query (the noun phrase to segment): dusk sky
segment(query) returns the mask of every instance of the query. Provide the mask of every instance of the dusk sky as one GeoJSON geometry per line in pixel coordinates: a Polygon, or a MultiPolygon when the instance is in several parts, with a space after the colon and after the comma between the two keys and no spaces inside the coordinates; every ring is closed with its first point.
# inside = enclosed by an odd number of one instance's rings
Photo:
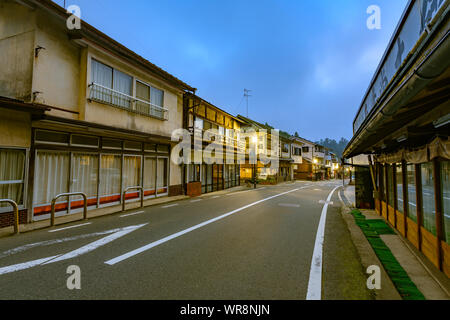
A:
{"type": "MultiPolygon", "coordinates": [[[[244,87],[252,90],[249,102],[249,117],[257,121],[266,122],[279,129],[293,133],[297,131],[302,137],[315,141],[326,137],[338,140],[342,137],[350,139],[352,135],[352,122],[377,66],[406,5],[408,0],[247,0],[95,0],[67,0],[65,5],[76,4],[81,8],[81,18],[119,42],[190,85],[198,89],[197,95],[234,115],[246,115],[246,102],[242,99],[244,87]],[[381,9],[381,30],[369,30],[366,25],[368,15],[365,10],[371,5],[378,5],[381,9]]],[[[61,6],[64,0],[55,0],[61,6]]]]}

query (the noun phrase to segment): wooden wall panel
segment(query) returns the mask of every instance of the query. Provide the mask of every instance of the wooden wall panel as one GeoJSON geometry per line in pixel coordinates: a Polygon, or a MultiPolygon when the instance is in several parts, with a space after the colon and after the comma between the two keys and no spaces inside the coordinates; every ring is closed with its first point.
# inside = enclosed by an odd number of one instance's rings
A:
{"type": "Polygon", "coordinates": [[[396,228],[404,237],[405,235],[404,220],[404,216],[401,212],[397,211],[396,210],[396,214],[397,224],[396,228]]]}
{"type": "Polygon", "coordinates": [[[442,263],[443,271],[450,279],[450,245],[443,241],[441,241],[441,245],[442,251],[441,249],[442,255],[442,263]]]}
{"type": "Polygon", "coordinates": [[[417,248],[419,248],[418,233],[418,229],[417,225],[414,221],[409,218],[407,218],[407,239],[417,248]]]}
{"type": "Polygon", "coordinates": [[[381,215],[380,206],[380,201],[379,199],[375,199],[375,209],[378,214],[381,215]]]}
{"type": "Polygon", "coordinates": [[[388,217],[389,221],[392,226],[395,226],[395,212],[394,208],[393,208],[390,206],[388,206],[388,214],[389,212],[388,217]]]}
{"type": "Polygon", "coordinates": [[[383,217],[387,220],[387,216],[386,203],[383,201],[381,201],[381,212],[383,217]]]}
{"type": "Polygon", "coordinates": [[[426,228],[421,227],[421,250],[424,254],[433,264],[439,268],[439,264],[437,252],[437,238],[431,233],[425,229],[426,228]]]}

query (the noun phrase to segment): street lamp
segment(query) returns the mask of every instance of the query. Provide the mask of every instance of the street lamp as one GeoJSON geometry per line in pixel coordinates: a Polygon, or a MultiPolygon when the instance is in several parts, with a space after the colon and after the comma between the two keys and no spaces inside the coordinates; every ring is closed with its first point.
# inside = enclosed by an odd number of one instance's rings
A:
{"type": "Polygon", "coordinates": [[[317,180],[316,167],[316,166],[318,163],[318,162],[317,158],[314,158],[313,163],[313,172],[315,180],[317,180]]]}

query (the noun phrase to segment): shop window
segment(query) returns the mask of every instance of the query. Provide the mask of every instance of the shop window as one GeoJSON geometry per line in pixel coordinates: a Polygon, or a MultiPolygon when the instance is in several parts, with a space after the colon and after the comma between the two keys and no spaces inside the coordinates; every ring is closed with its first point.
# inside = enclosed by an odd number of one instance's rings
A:
{"type": "Polygon", "coordinates": [[[446,242],[450,244],[450,161],[442,161],[440,164],[441,183],[442,197],[442,206],[444,237],[443,237],[446,242]]]}
{"type": "Polygon", "coordinates": [[[417,222],[417,213],[416,194],[415,173],[415,165],[413,164],[408,164],[407,167],[407,179],[408,197],[407,202],[408,200],[408,217],[414,221],[417,222]]]}
{"type": "Polygon", "coordinates": [[[421,166],[422,198],[423,210],[423,227],[430,232],[436,236],[436,222],[435,199],[435,194],[433,178],[433,162],[422,163],[421,166]]]}
{"type": "Polygon", "coordinates": [[[128,156],[124,156],[123,177],[123,188],[131,187],[136,186],[140,186],[140,181],[141,181],[140,177],[141,171],[141,157],[139,156],[131,156],[126,155],[128,156]]]}
{"type": "Polygon", "coordinates": [[[118,140],[102,138],[102,148],[105,149],[121,150],[122,148],[122,141],[118,140]]]}
{"type": "MultiPolygon", "coordinates": [[[[98,155],[90,154],[76,153],[73,155],[72,174],[71,192],[81,192],[85,193],[88,199],[88,205],[97,205],[97,192],[98,170],[98,155]]],[[[75,196],[71,198],[71,208],[83,207],[83,198],[80,196],[75,196]]]]}
{"type": "Polygon", "coordinates": [[[67,145],[69,144],[70,136],[68,133],[57,132],[53,131],[40,130],[36,130],[35,133],[35,142],[40,143],[52,144],[63,145],[67,145]]]}
{"type": "MultiPolygon", "coordinates": [[[[34,207],[34,212],[36,215],[50,213],[50,205],[53,198],[57,195],[63,193],[67,193],[69,190],[69,174],[70,158],[69,153],[55,152],[40,152],[37,153],[35,165],[34,195],[33,199],[34,207]]],[[[62,197],[57,200],[56,204],[55,211],[63,211],[67,210],[67,198],[62,197]]]]}
{"type": "Polygon", "coordinates": [[[124,148],[125,150],[140,151],[142,150],[142,143],[133,141],[125,141],[124,144],[124,148]]]}
{"type": "Polygon", "coordinates": [[[121,180],[121,161],[122,157],[119,155],[101,155],[100,168],[100,189],[99,187],[100,204],[119,202],[121,197],[121,188],[120,184],[121,180]]]}
{"type": "Polygon", "coordinates": [[[160,194],[164,194],[168,192],[168,159],[166,158],[158,158],[157,161],[157,193],[160,194]]]}
{"type": "Polygon", "coordinates": [[[71,138],[71,145],[76,146],[80,146],[92,148],[98,148],[99,146],[99,138],[94,136],[76,135],[72,135],[71,138]]]}
{"type": "Polygon", "coordinates": [[[144,175],[143,179],[144,191],[144,196],[154,196],[156,193],[156,158],[154,157],[145,157],[144,162],[144,175]]]}
{"type": "MultiPolygon", "coordinates": [[[[19,205],[24,205],[24,189],[26,150],[8,149],[0,149],[0,199],[10,199],[15,201],[19,205]]],[[[11,208],[10,204],[4,203],[0,203],[0,208],[6,207],[11,208]]]]}

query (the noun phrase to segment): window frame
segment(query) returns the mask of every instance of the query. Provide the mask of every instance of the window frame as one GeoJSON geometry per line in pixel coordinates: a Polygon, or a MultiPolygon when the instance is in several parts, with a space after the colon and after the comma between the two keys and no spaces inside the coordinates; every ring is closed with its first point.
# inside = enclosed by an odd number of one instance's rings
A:
{"type": "MultiPolygon", "coordinates": [[[[29,164],[30,148],[28,147],[20,147],[6,146],[0,145],[0,149],[9,150],[20,150],[25,151],[24,169],[23,175],[23,179],[21,183],[23,184],[23,202],[22,204],[18,204],[18,208],[19,210],[23,210],[27,209],[28,205],[28,186],[29,168],[29,164]]],[[[9,207],[0,207],[0,214],[4,213],[11,212],[13,211],[11,206],[7,206],[9,207]]],[[[18,180],[4,180],[7,181],[20,181],[18,180]]],[[[15,183],[13,184],[19,184],[19,182],[15,183]]],[[[11,184],[9,183],[3,183],[6,184],[11,184]]]]}

